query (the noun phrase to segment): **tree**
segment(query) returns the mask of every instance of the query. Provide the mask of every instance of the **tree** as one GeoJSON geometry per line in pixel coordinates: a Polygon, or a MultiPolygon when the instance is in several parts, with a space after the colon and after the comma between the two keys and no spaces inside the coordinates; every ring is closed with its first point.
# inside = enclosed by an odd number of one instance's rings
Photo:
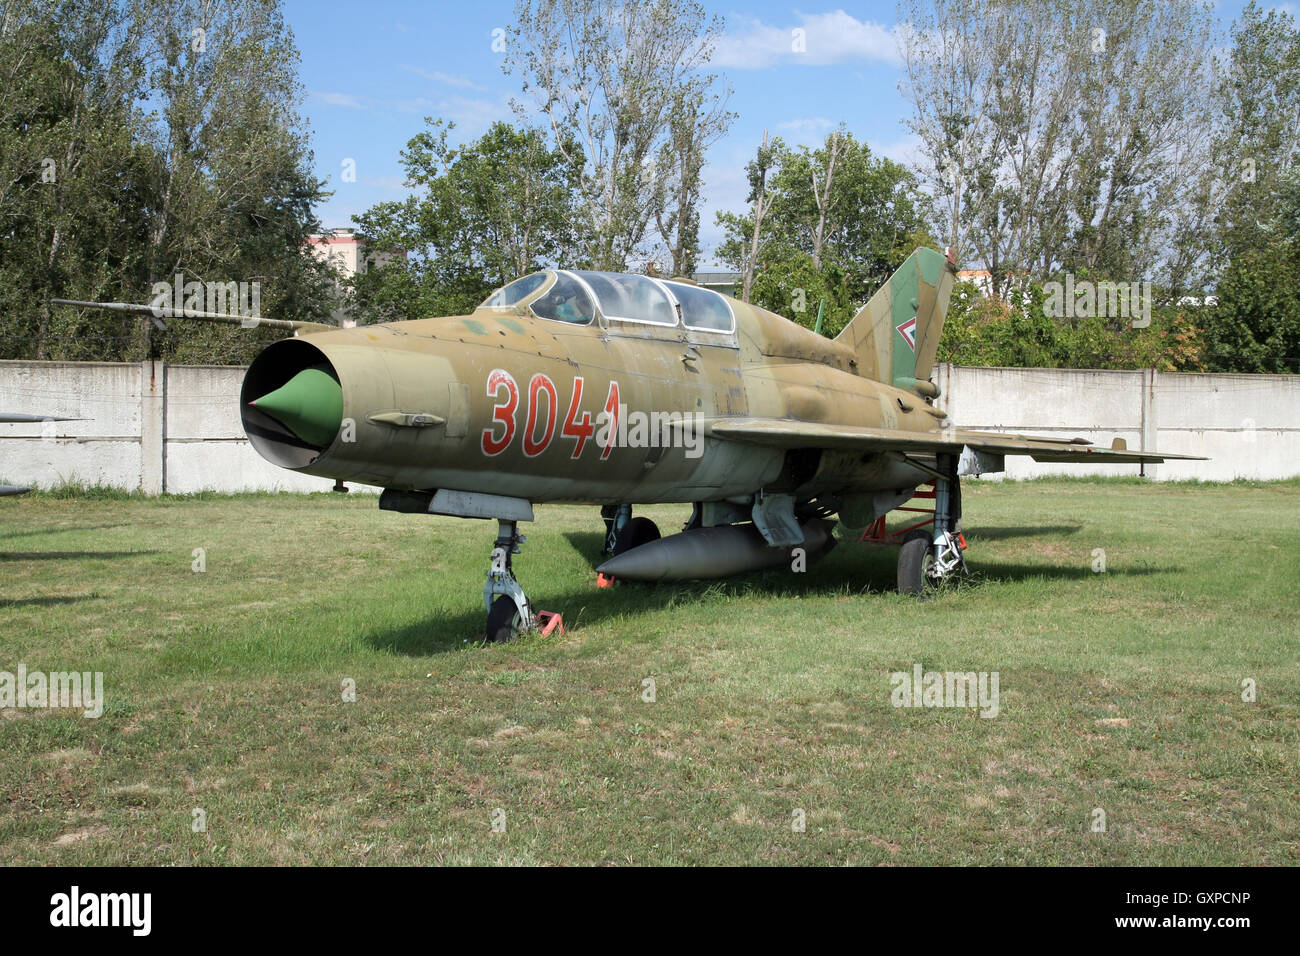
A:
{"type": "Polygon", "coordinates": [[[819,302],[826,301],[824,332],[835,334],[917,246],[934,244],[924,227],[931,208],[914,175],[901,165],[875,155],[843,128],[832,132],[821,147],[789,149],[778,139],[766,144],[749,167],[751,213],[719,213],[718,220],[728,235],[718,250],[718,258],[742,272],[742,295],[772,310],[812,325],[819,302]]]}
{"type": "Polygon", "coordinates": [[[1224,259],[1268,247],[1274,240],[1279,194],[1294,186],[1291,176],[1300,153],[1300,35],[1294,17],[1281,10],[1264,11],[1252,0],[1232,29],[1233,46],[1214,95],[1223,120],[1215,145],[1216,171],[1222,196],[1217,224],[1217,252],[1224,259]]]}
{"type": "Polygon", "coordinates": [[[54,3],[9,1],[0,12],[0,232],[5,248],[0,263],[0,319],[6,357],[85,357],[79,323],[54,312],[48,300],[71,289],[97,288],[139,265],[131,242],[143,225],[148,206],[134,201],[146,197],[150,176],[147,153],[135,143],[140,124],[131,111],[131,92],[137,76],[126,58],[112,55],[127,27],[124,13],[113,7],[73,3],[62,5],[56,20],[54,3]]]}
{"type": "Polygon", "coordinates": [[[748,215],[719,211],[716,215],[716,222],[726,230],[728,237],[718,248],[717,253],[719,259],[741,272],[741,300],[750,302],[754,277],[760,257],[764,221],[776,196],[768,191],[768,181],[787,154],[783,141],[778,137],[770,140],[765,129],[762,144],[757,151],[756,158],[747,164],[746,173],[750,189],[748,200],[751,209],[748,215]]]}
{"type": "Polygon", "coordinates": [[[267,0],[167,3],[157,0],[5,0],[0,3],[0,238],[0,324],[6,356],[68,359],[160,357],[196,361],[246,361],[269,334],[185,324],[161,336],[146,323],[50,306],[51,297],[149,302],[153,284],[184,273],[185,281],[241,281],[263,285],[262,315],[316,319],[329,311],[330,275],[302,251],[305,235],[320,228],[310,209],[324,195],[311,174],[306,132],[297,115],[296,52],[275,3],[267,0]]]}
{"type": "Polygon", "coordinates": [[[925,225],[932,208],[915,175],[897,162],[873,154],[869,148],[841,126],[816,151],[802,146],[784,157],[773,187],[776,195],[772,216],[772,228],[810,256],[813,268],[820,270],[827,261],[843,270],[847,300],[866,301],[918,245],[934,245],[925,225]]]}
{"type": "Polygon", "coordinates": [[[985,366],[1138,369],[1154,368],[1166,371],[1204,371],[1202,331],[1196,324],[1194,315],[1177,307],[1153,308],[1150,326],[1139,330],[1103,317],[1081,319],[1068,326],[1045,313],[1043,287],[1029,282],[1013,303],[984,296],[971,282],[959,282],[954,287],[938,352],[938,360],[973,366],[985,366]]]}
{"type": "Polygon", "coordinates": [[[1252,1],[1232,28],[1232,51],[1215,92],[1222,119],[1215,145],[1214,191],[1219,201],[1214,236],[1219,268],[1215,277],[1216,304],[1210,309],[1206,326],[1206,363],[1211,370],[1242,372],[1300,372],[1300,296],[1296,291],[1300,275],[1300,133],[1300,32],[1292,15],[1276,9],[1265,13],[1252,1]]]}
{"type": "MultiPolygon", "coordinates": [[[[146,97],[159,105],[150,122],[161,160],[160,193],[150,227],[148,271],[150,282],[169,281],[174,274],[189,274],[202,281],[259,283],[262,287],[262,313],[269,317],[321,319],[330,312],[333,282],[326,266],[303,252],[307,235],[321,230],[311,208],[325,197],[322,184],[313,177],[307,132],[296,110],[302,94],[296,73],[297,52],[276,1],[253,0],[137,0],[136,22],[147,81],[146,97]]],[[[261,337],[223,328],[186,326],[168,335],[167,347],[178,359],[195,361],[215,347],[239,361],[249,361],[263,343],[261,337]]]]}
{"type": "MultiPolygon", "coordinates": [[[[716,106],[726,98],[713,92],[717,77],[703,72],[724,24],[693,0],[520,0],[508,39],[504,69],[522,75],[525,88],[549,128],[553,146],[581,170],[583,258],[592,268],[623,271],[640,255],[652,223],[663,213],[667,191],[651,161],[665,156],[679,183],[677,203],[667,212],[679,259],[689,244],[690,218],[682,214],[696,185],[704,148],[726,129],[732,115],[716,106]]],[[[518,115],[525,118],[531,111],[516,101],[518,115]]]]}
{"type": "Polygon", "coordinates": [[[448,142],[454,125],[428,119],[429,128],[411,139],[402,155],[408,186],[419,191],[404,201],[381,203],[356,218],[361,238],[376,251],[403,252],[406,256],[355,277],[352,286],[359,312],[369,321],[464,313],[476,306],[494,289],[522,275],[550,265],[569,265],[578,254],[573,223],[576,217],[581,150],[571,143],[567,150],[549,149],[543,133],[497,122],[480,139],[456,148],[448,142]]]}
{"type": "Polygon", "coordinates": [[[1196,0],[906,0],[900,6],[906,75],[900,86],[914,106],[909,125],[919,138],[926,165],[921,171],[939,201],[942,233],[959,260],[978,261],[991,271],[999,294],[1012,276],[1044,279],[1057,269],[1086,269],[1102,277],[1122,279],[1152,278],[1177,288],[1190,264],[1205,256],[1196,232],[1178,228],[1205,199],[1198,190],[1208,147],[1212,23],[1207,7],[1196,0]]]}
{"type": "Polygon", "coordinates": [[[678,101],[670,112],[668,137],[660,148],[654,173],[663,195],[654,202],[657,230],[670,258],[668,275],[688,277],[694,273],[699,249],[699,210],[701,179],[707,149],[723,135],[734,116],[726,111],[727,96],[688,86],[678,92],[678,101]]]}
{"type": "Polygon", "coordinates": [[[1209,371],[1279,374],[1300,371],[1300,246],[1293,242],[1272,250],[1246,250],[1234,257],[1219,279],[1216,289],[1217,300],[1206,327],[1206,365],[1209,371]]]}

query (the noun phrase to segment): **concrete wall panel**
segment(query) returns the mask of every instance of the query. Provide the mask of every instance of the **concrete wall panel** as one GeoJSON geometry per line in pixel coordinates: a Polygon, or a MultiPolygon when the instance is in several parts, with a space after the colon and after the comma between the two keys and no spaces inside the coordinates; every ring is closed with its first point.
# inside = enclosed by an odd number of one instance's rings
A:
{"type": "MultiPolygon", "coordinates": [[[[57,363],[0,361],[0,411],[69,416],[82,421],[0,426],[0,480],[47,487],[67,481],[179,493],[258,490],[327,491],[330,480],[297,475],[266,463],[243,438],[237,399],[244,369],[227,367],[163,367],[159,364],[57,363]]],[[[1300,475],[1300,376],[1228,375],[1049,369],[971,368],[939,364],[934,377],[944,392],[939,401],[958,427],[1087,439],[1106,448],[1119,436],[1136,450],[1153,444],[1162,451],[1210,456],[1211,461],[1172,463],[1146,468],[1156,479],[1270,479],[1300,475]]],[[[1026,457],[1007,457],[1008,476],[1018,478],[1054,474],[1139,474],[1138,465],[1065,465],[1036,463],[1026,457]]]]}

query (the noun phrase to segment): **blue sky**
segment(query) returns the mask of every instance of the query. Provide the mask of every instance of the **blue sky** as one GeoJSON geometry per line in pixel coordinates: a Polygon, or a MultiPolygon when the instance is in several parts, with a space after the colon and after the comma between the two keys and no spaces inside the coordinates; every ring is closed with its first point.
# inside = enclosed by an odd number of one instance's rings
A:
{"type": "MultiPolygon", "coordinates": [[[[508,100],[519,91],[519,79],[501,72],[502,56],[492,50],[493,30],[510,24],[513,0],[449,3],[400,0],[340,4],[286,0],[285,13],[301,52],[300,76],[306,92],[303,110],[312,127],[317,173],[335,193],[318,211],[326,227],[352,226],[351,216],[380,201],[404,197],[399,152],[430,115],[456,121],[459,139],[475,139],[496,119],[513,120],[508,100]],[[342,182],[343,162],[355,160],[356,182],[342,182]]],[[[715,209],[742,209],[746,194],[743,169],[767,129],[793,143],[817,144],[840,121],[876,152],[901,161],[912,159],[915,142],[902,122],[909,111],[898,90],[900,68],[894,32],[895,2],[817,3],[799,7],[777,2],[749,2],[742,6],[705,0],[706,8],[726,19],[726,34],[713,63],[734,89],[730,108],[739,115],[728,136],[713,147],[706,167],[701,237],[707,264],[720,235],[713,224],[715,209]],[[791,53],[791,31],[798,26],[806,31],[806,53],[791,53]]],[[[1243,1],[1218,3],[1220,17],[1235,17],[1243,1]]]]}

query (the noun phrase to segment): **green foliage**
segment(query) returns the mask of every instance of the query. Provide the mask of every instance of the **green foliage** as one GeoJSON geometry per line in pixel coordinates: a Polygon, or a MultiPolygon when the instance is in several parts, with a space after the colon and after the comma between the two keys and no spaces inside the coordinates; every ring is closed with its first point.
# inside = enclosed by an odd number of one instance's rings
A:
{"type": "Polygon", "coordinates": [[[820,212],[813,183],[826,180],[826,170],[830,169],[832,143],[835,151],[834,172],[826,201],[820,258],[840,265],[845,293],[851,298],[866,299],[890,276],[917,245],[930,243],[924,227],[930,204],[907,169],[887,158],[874,156],[869,147],[841,129],[816,150],[801,147],[784,157],[773,187],[776,194],[770,223],[773,233],[816,257],[819,251],[817,237],[820,212]]]}
{"type": "Polygon", "coordinates": [[[1209,371],[1260,373],[1283,373],[1300,371],[1300,243],[1292,242],[1271,251],[1246,250],[1234,257],[1224,272],[1217,287],[1218,303],[1213,309],[1206,330],[1206,364],[1209,371]]]}
{"type": "Polygon", "coordinates": [[[1218,172],[1225,189],[1220,206],[1215,237],[1222,257],[1227,258],[1267,248],[1273,240],[1279,190],[1287,190],[1287,172],[1300,156],[1300,131],[1296,130],[1295,117],[1300,114],[1300,33],[1292,16],[1281,10],[1264,11],[1252,0],[1232,29],[1233,48],[1215,93],[1225,124],[1216,143],[1218,172]]]}
{"type": "Polygon", "coordinates": [[[1133,328],[1129,319],[1098,317],[1064,319],[1047,315],[1043,287],[1031,283],[1023,293],[1013,293],[1011,303],[984,297],[973,283],[961,282],[955,286],[939,347],[938,360],[971,366],[1122,369],[1154,368],[1165,371],[1202,371],[1203,334],[1196,321],[1205,321],[1191,310],[1167,306],[1153,308],[1149,328],[1133,328]]]}
{"type": "MultiPolygon", "coordinates": [[[[360,318],[369,322],[466,313],[482,302],[494,288],[551,264],[571,265],[576,255],[575,217],[580,165],[559,150],[548,148],[542,133],[497,122],[479,139],[460,147],[449,146],[448,135],[455,126],[428,119],[429,128],[411,139],[401,156],[409,185],[418,192],[402,201],[380,203],[356,218],[361,239],[375,252],[406,253],[374,269],[358,273],[350,284],[360,318]]],[[[571,144],[569,155],[582,153],[571,144]]]]}
{"type": "Polygon", "coordinates": [[[715,90],[716,76],[707,73],[708,62],[724,25],[721,17],[710,15],[698,0],[517,0],[503,63],[504,70],[519,77],[555,147],[579,170],[581,256],[595,268],[616,271],[648,265],[655,258],[646,247],[657,231],[671,258],[671,269],[682,270],[695,250],[694,211],[705,148],[725,132],[733,116],[724,107],[729,93],[715,90]]]}
{"type": "Polygon", "coordinates": [[[310,210],[324,195],[312,174],[306,130],[298,116],[297,52],[276,3],[250,0],[164,2],[160,0],[118,0],[106,4],[77,0],[15,0],[4,7],[5,30],[0,39],[0,355],[6,358],[139,360],[150,355],[185,362],[244,362],[274,333],[181,324],[161,335],[144,322],[50,306],[49,298],[149,302],[154,284],[184,273],[185,281],[261,283],[261,315],[274,318],[321,319],[333,307],[332,276],[302,248],[307,235],[320,228],[310,210]]]}
{"type": "Polygon", "coordinates": [[[1300,135],[1294,120],[1300,109],[1300,32],[1292,15],[1282,10],[1264,11],[1252,0],[1232,28],[1232,50],[1215,94],[1225,122],[1215,145],[1222,192],[1214,236],[1220,267],[1215,278],[1216,305],[1208,312],[1205,334],[1206,366],[1211,372],[1297,372],[1300,367],[1300,183],[1294,168],[1300,157],[1300,135]]]}
{"type": "Polygon", "coordinates": [[[815,267],[810,253],[788,244],[773,243],[766,247],[760,270],[754,277],[751,299],[755,303],[808,327],[814,327],[820,301],[826,304],[822,333],[833,338],[849,321],[856,310],[847,295],[847,284],[844,270],[836,263],[828,263],[820,270],[815,267]]]}
{"type": "Polygon", "coordinates": [[[913,174],[890,159],[874,156],[869,147],[844,130],[837,130],[817,149],[788,149],[778,137],[746,169],[751,183],[750,214],[718,213],[727,237],[718,249],[718,258],[742,272],[749,266],[758,201],[771,203],[761,220],[750,301],[812,328],[820,300],[827,302],[823,332],[832,336],[845,326],[859,308],[917,246],[933,244],[924,226],[930,207],[913,174]]]}

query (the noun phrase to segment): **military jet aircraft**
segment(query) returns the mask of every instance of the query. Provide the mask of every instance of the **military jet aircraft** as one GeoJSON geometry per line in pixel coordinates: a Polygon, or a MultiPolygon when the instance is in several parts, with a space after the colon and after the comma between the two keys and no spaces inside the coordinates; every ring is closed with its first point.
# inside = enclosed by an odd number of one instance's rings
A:
{"type": "Polygon", "coordinates": [[[899,590],[920,594],[962,571],[960,477],[1002,471],[1006,454],[1050,462],[1156,462],[1189,456],[1097,448],[1084,441],[958,430],[934,403],[940,392],[929,380],[956,271],[951,257],[924,247],[914,252],[833,341],[769,311],[682,280],[578,270],[547,269],[498,288],[473,314],[342,328],[280,321],[296,335],[263,349],[246,372],[241,395],[242,422],[251,444],[265,459],[295,472],[382,486],[380,509],[498,520],[485,594],[488,640],[503,641],[535,625],[538,615],[513,574],[512,559],[524,542],[517,523],[532,520],[534,503],[573,502],[601,505],[611,557],[597,570],[616,579],[653,580],[714,577],[817,558],[833,544],[832,517],[858,529],[908,501],[922,484],[935,484],[934,526],[904,540],[897,565],[899,590]],[[663,539],[648,518],[632,516],[632,505],[681,502],[693,508],[684,530],[663,539]]]}

